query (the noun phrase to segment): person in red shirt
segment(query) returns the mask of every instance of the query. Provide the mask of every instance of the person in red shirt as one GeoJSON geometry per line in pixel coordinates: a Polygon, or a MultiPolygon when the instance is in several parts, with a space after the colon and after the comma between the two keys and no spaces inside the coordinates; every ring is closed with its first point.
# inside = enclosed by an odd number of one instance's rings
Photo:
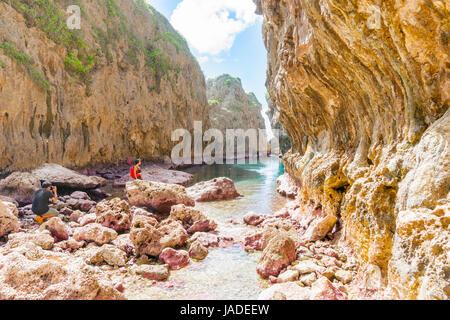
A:
{"type": "Polygon", "coordinates": [[[140,167],[141,163],[141,159],[137,159],[135,162],[135,165],[130,168],[130,175],[133,179],[137,180],[143,180],[142,176],[142,172],[140,167]]]}

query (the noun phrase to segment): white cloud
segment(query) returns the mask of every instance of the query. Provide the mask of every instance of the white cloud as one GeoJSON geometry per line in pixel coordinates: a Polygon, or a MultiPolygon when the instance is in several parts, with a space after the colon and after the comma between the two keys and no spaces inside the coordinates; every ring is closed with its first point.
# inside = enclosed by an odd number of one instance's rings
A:
{"type": "Polygon", "coordinates": [[[256,7],[252,0],[183,0],[174,10],[170,20],[171,24],[186,38],[190,45],[202,54],[216,55],[232,48],[236,35],[243,31],[254,23],[257,19],[255,12],[256,7]]]}
{"type": "Polygon", "coordinates": [[[205,63],[209,61],[209,57],[207,56],[200,56],[198,59],[199,63],[205,63]]]}

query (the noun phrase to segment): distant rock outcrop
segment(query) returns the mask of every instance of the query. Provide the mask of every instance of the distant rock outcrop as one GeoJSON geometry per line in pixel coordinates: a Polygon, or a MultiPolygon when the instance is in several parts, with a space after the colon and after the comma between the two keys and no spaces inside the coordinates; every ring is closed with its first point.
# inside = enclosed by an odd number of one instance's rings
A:
{"type": "MultiPolygon", "coordinates": [[[[242,129],[245,131],[249,129],[265,129],[265,123],[262,114],[262,106],[253,93],[245,93],[240,79],[225,74],[213,79],[208,79],[207,84],[207,96],[210,109],[209,113],[211,124],[211,128],[218,129],[222,132],[225,140],[227,129],[242,129]]],[[[224,146],[226,145],[224,139],[224,146]]],[[[248,146],[246,150],[248,153],[248,146]]]]}

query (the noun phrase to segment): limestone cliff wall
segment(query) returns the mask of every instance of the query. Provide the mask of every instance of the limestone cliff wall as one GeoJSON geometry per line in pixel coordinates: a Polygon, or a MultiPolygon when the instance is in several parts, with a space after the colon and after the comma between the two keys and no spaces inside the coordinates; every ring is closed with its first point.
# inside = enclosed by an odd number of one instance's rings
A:
{"type": "Polygon", "coordinates": [[[276,129],[279,130],[278,137],[279,135],[279,140],[280,150],[283,154],[287,152],[291,148],[291,144],[290,139],[286,130],[281,124],[279,119],[280,115],[280,111],[278,107],[274,104],[270,97],[266,97],[267,103],[268,103],[268,107],[267,114],[271,124],[272,129],[276,129]]]}
{"type": "Polygon", "coordinates": [[[340,235],[338,242],[352,246],[361,263],[361,289],[355,296],[366,296],[382,290],[382,297],[401,299],[446,299],[450,298],[449,271],[449,235],[450,147],[449,74],[448,39],[450,28],[448,17],[449,1],[403,0],[255,0],[259,13],[264,15],[264,39],[268,52],[267,86],[271,97],[280,109],[280,121],[291,137],[292,151],[284,157],[286,170],[303,185],[300,197],[339,217],[340,235]]]}
{"type": "Polygon", "coordinates": [[[79,167],[96,163],[112,162],[135,156],[159,159],[169,154],[173,144],[170,139],[172,130],[179,128],[192,129],[194,120],[203,121],[204,127],[208,127],[208,107],[204,77],[198,64],[191,54],[185,40],[174,30],[163,16],[140,0],[67,1],[63,0],[0,0],[0,172],[33,168],[45,162],[58,163],[68,167],[79,167]],[[68,6],[74,4],[81,8],[81,30],[69,30],[65,22],[69,16],[66,12],[68,6]]]}

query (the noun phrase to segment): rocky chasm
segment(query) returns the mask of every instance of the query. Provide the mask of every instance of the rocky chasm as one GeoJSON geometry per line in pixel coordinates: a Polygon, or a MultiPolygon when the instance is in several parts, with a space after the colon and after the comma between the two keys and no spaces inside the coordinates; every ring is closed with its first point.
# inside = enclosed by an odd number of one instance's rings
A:
{"type": "Polygon", "coordinates": [[[81,30],[69,30],[66,24],[66,9],[71,3],[61,0],[53,1],[1,0],[0,8],[0,171],[26,170],[35,168],[46,162],[54,162],[71,168],[103,163],[113,163],[131,156],[138,156],[160,160],[169,155],[172,148],[171,132],[178,128],[192,129],[193,121],[202,121],[204,127],[208,127],[208,109],[205,80],[199,65],[190,52],[185,40],[168,22],[162,15],[141,0],[75,1],[81,10],[81,30]]]}
{"type": "Polygon", "coordinates": [[[292,148],[284,157],[285,168],[299,189],[298,200],[304,206],[336,218],[335,235],[339,244],[353,248],[361,266],[358,275],[360,286],[355,286],[353,296],[404,299],[448,299],[450,295],[449,272],[449,245],[450,137],[448,36],[450,29],[448,17],[448,1],[405,0],[366,1],[330,0],[311,1],[305,0],[255,0],[258,13],[264,16],[263,34],[268,53],[267,86],[272,100],[280,110],[279,120],[291,138],[292,148]]]}

